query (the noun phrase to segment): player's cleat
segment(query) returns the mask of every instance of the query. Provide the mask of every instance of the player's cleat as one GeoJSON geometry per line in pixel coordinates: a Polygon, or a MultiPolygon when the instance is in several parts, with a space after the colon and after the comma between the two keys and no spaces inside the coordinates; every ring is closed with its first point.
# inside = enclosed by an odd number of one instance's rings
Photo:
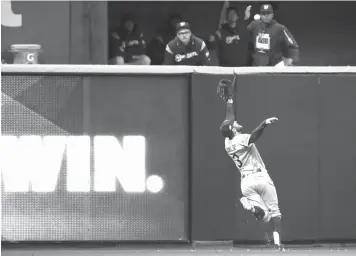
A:
{"type": "Polygon", "coordinates": [[[250,204],[249,200],[245,197],[242,197],[240,200],[241,203],[244,209],[248,211],[254,211],[254,207],[250,204]]]}
{"type": "Polygon", "coordinates": [[[267,249],[269,249],[275,251],[283,251],[283,252],[287,250],[284,248],[284,245],[278,245],[271,243],[270,244],[266,244],[265,247],[267,249]]]}
{"type": "Polygon", "coordinates": [[[287,250],[285,249],[283,244],[279,245],[274,245],[274,250],[277,251],[283,251],[283,252],[287,250]]]}

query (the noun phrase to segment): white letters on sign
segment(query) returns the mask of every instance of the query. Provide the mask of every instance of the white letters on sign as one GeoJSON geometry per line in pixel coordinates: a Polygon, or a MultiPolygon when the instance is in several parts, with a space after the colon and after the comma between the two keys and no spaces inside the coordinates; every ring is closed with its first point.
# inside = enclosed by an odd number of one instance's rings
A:
{"type": "Polygon", "coordinates": [[[32,62],[34,61],[34,57],[35,57],[34,53],[29,53],[26,55],[27,61],[32,62]]]}
{"type": "MultiPolygon", "coordinates": [[[[91,180],[91,156],[91,140],[89,136],[23,136],[19,137],[13,136],[2,136],[0,144],[0,157],[3,183],[5,192],[54,192],[57,186],[64,154],[66,154],[67,171],[66,180],[66,187],[68,192],[87,192],[91,191],[91,182],[93,182],[93,190],[99,192],[116,192],[116,182],[118,181],[124,191],[128,193],[142,193],[146,191],[146,169],[145,165],[146,151],[146,142],[144,136],[123,136],[123,147],[115,136],[95,136],[93,141],[94,165],[94,171],[93,180],[91,180]]],[[[154,175],[147,178],[147,189],[155,194],[163,188],[163,180],[158,176],[154,175]]]]}
{"type": "Polygon", "coordinates": [[[116,191],[116,177],[120,182],[125,192],[144,192],[145,190],[145,146],[145,138],[141,136],[136,136],[124,137],[123,142],[123,149],[115,137],[107,136],[96,136],[94,139],[94,149],[95,161],[94,166],[95,170],[94,179],[94,191],[116,191]]]}
{"type": "Polygon", "coordinates": [[[22,25],[22,15],[20,14],[14,14],[12,10],[12,2],[9,0],[1,0],[1,25],[7,27],[21,27],[22,25]]]}
{"type": "Polygon", "coordinates": [[[66,141],[61,136],[51,136],[43,138],[36,136],[24,136],[19,138],[19,139],[13,136],[2,136],[1,139],[0,150],[2,170],[2,175],[5,192],[28,192],[30,183],[34,192],[51,192],[55,191],[60,169],[66,141]]]}
{"type": "Polygon", "coordinates": [[[72,192],[89,192],[91,184],[90,165],[90,159],[91,161],[90,152],[90,136],[72,136],[67,138],[67,177],[67,191],[72,192]]]}

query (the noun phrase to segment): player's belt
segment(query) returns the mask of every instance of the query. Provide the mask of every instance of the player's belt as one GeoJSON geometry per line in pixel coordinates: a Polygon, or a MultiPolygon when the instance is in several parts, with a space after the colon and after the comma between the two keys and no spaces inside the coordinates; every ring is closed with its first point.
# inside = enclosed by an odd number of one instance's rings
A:
{"type": "Polygon", "coordinates": [[[243,179],[248,176],[255,173],[261,172],[261,169],[259,168],[256,170],[252,171],[245,174],[242,174],[241,178],[243,179]]]}

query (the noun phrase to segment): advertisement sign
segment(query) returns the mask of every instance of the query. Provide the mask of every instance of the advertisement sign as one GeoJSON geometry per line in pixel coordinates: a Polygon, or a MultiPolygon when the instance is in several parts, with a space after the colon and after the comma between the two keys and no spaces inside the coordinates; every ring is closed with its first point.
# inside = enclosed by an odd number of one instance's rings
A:
{"type": "Polygon", "coordinates": [[[184,79],[176,79],[173,86],[165,86],[165,81],[158,82],[145,78],[57,76],[2,76],[2,134],[0,146],[1,167],[2,219],[2,241],[138,240],[187,240],[187,235],[187,129],[184,79]],[[175,94],[176,100],[170,100],[169,96],[175,94]],[[90,80],[90,86],[85,82],[90,80]]]}

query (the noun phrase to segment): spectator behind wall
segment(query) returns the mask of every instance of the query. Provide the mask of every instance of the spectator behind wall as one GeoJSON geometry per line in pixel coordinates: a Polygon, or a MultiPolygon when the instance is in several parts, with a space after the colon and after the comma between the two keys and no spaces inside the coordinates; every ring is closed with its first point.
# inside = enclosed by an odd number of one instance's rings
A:
{"type": "Polygon", "coordinates": [[[274,13],[272,5],[268,4],[263,4],[260,8],[260,16],[261,20],[256,20],[250,23],[248,27],[248,32],[249,48],[251,59],[253,66],[289,66],[296,63],[299,59],[299,48],[295,39],[285,26],[277,22],[274,18],[274,13]]]}
{"type": "Polygon", "coordinates": [[[138,25],[134,20],[132,16],[126,14],[121,20],[119,26],[114,29],[110,32],[109,45],[109,64],[120,65],[126,64],[133,65],[150,65],[150,58],[145,55],[146,49],[146,44],[142,33],[138,25]]]}
{"type": "Polygon", "coordinates": [[[251,6],[248,6],[245,10],[244,17],[242,18],[239,17],[237,8],[230,6],[229,1],[225,1],[221,12],[220,21],[219,28],[214,34],[209,37],[209,43],[210,49],[216,49],[219,61],[220,66],[227,67],[236,67],[247,66],[249,58],[248,53],[247,27],[249,22],[251,6]]]}
{"type": "Polygon", "coordinates": [[[203,40],[199,38],[192,34],[189,23],[187,22],[178,22],[176,30],[176,38],[170,41],[167,45],[165,50],[164,65],[183,65],[198,66],[202,65],[206,66],[211,65],[211,61],[209,52],[203,40]]]}
{"type": "Polygon", "coordinates": [[[182,20],[181,16],[178,14],[174,14],[169,17],[167,21],[166,21],[159,27],[157,31],[157,35],[151,40],[147,47],[147,54],[150,58],[152,62],[150,63],[153,65],[162,65],[164,60],[165,48],[168,43],[175,38],[176,34],[176,27],[177,23],[181,22],[182,20]]]}

